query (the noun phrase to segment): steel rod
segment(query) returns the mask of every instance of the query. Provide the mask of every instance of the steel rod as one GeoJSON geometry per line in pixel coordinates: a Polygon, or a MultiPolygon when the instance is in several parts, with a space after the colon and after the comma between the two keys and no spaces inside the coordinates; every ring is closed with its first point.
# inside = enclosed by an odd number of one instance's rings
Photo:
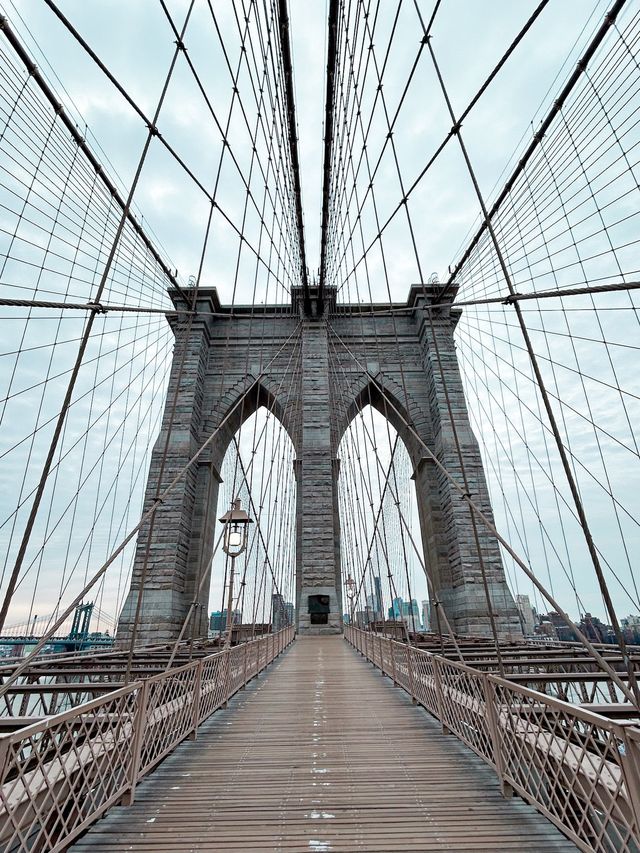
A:
{"type": "Polygon", "coordinates": [[[566,624],[573,630],[578,640],[607,673],[629,701],[636,705],[635,696],[616,672],[605,660],[588,638],[577,626],[566,612],[501,534],[493,523],[457,482],[453,476],[432,451],[395,405],[384,387],[376,377],[371,374],[350,349],[333,327],[328,325],[333,334],[353,360],[386,399],[389,406],[401,420],[407,429],[421,445],[430,459],[442,473],[465,502],[470,506],[486,528],[491,532],[546,600],[558,613],[566,624]]]}
{"type": "Polygon", "coordinates": [[[569,96],[579,81],[602,42],[625,4],[627,0],[616,0],[606,15],[600,27],[577,63],[576,67],[538,129],[524,154],[520,159],[518,163],[460,260],[455,266],[439,297],[440,299],[446,295],[461,269],[468,259],[487,228],[487,224],[492,220],[509,194],[519,176],[523,173],[527,165],[556,116],[560,113],[569,96]]]}

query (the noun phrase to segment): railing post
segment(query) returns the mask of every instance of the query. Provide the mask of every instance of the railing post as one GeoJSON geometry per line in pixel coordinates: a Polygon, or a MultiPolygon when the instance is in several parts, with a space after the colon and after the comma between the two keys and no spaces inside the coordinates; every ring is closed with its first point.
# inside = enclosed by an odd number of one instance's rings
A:
{"type": "Polygon", "coordinates": [[[394,645],[393,641],[389,641],[387,638],[389,645],[391,659],[392,669],[393,686],[398,687],[399,685],[397,679],[396,665],[395,656],[394,645]]]}
{"type": "Polygon", "coordinates": [[[7,763],[8,765],[9,745],[9,737],[0,738],[0,785],[3,785],[5,781],[5,777],[8,771],[7,763]]]}
{"type": "Polygon", "coordinates": [[[247,649],[248,643],[245,642],[243,645],[243,682],[241,688],[243,690],[245,689],[247,681],[247,649]]]}
{"type": "Polygon", "coordinates": [[[384,669],[383,646],[382,648],[382,635],[378,633],[379,639],[379,647],[380,661],[380,665],[381,675],[384,677],[385,674],[384,669]]]}
{"type": "Polygon", "coordinates": [[[231,649],[229,648],[223,651],[224,657],[224,664],[223,669],[224,673],[223,678],[224,690],[223,694],[224,696],[224,700],[221,707],[226,709],[228,707],[230,672],[230,659],[231,649]]]}
{"type": "Polygon", "coordinates": [[[147,719],[147,714],[149,687],[149,681],[144,681],[140,689],[134,721],[134,729],[132,735],[132,755],[129,773],[129,790],[124,793],[121,799],[121,805],[132,805],[134,800],[141,760],[141,753],[147,719]]]}
{"type": "Polygon", "coordinates": [[[499,723],[496,709],[495,698],[495,691],[492,683],[489,678],[487,673],[482,673],[481,675],[485,700],[485,706],[486,716],[492,744],[495,768],[500,782],[502,794],[506,798],[513,796],[513,790],[511,786],[505,779],[505,768],[499,733],[499,723]]]}
{"type": "Polygon", "coordinates": [[[412,701],[412,704],[416,704],[417,700],[414,685],[413,660],[412,652],[413,648],[411,645],[407,644],[407,664],[409,684],[410,693],[412,701]]]}
{"type": "Polygon", "coordinates": [[[628,793],[628,799],[633,812],[636,827],[636,831],[640,831],[640,744],[629,737],[625,727],[621,727],[622,731],[621,737],[624,751],[621,755],[621,765],[628,793]]]}
{"type": "Polygon", "coordinates": [[[203,670],[204,662],[202,658],[198,663],[194,674],[193,709],[192,723],[193,729],[188,738],[194,741],[197,737],[197,732],[200,716],[201,694],[202,688],[203,670]]]}
{"type": "Polygon", "coordinates": [[[442,676],[440,668],[440,659],[436,656],[433,657],[434,677],[436,691],[437,709],[437,713],[441,723],[442,733],[445,734],[450,734],[450,731],[445,724],[444,719],[444,700],[442,680],[442,676]]]}

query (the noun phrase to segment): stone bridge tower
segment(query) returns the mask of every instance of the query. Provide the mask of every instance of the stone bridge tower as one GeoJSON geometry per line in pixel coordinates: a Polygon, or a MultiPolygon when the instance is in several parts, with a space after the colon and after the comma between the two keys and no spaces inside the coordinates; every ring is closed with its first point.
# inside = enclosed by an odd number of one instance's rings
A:
{"type": "MultiPolygon", "coordinates": [[[[466,504],[425,452],[419,437],[458,481],[462,480],[433,343],[436,336],[450,402],[454,411],[470,492],[490,518],[491,509],[478,445],[470,426],[452,335],[459,313],[445,305],[428,317],[423,307],[435,297],[433,290],[413,287],[407,303],[393,306],[342,306],[319,317],[316,304],[305,312],[301,294],[294,294],[293,311],[283,312],[283,306],[222,307],[215,289],[200,289],[196,313],[186,341],[185,324],[170,318],[177,339],[163,424],[152,458],[144,508],[153,505],[172,404],[176,402],[163,479],[165,486],[217,429],[215,437],[159,509],[150,541],[147,526],[140,530],[131,587],[120,618],[118,638],[128,637],[135,612],[142,566],[147,563],[138,641],[166,641],[177,637],[213,547],[220,472],[225,451],[243,421],[265,404],[283,424],[293,441],[296,456],[297,514],[296,525],[297,623],[300,633],[340,632],[342,611],[338,498],[339,460],[335,457],[342,435],[356,413],[369,403],[391,421],[406,445],[413,466],[423,549],[432,587],[454,629],[461,634],[489,635],[490,622],[478,555],[466,504]],[[300,394],[280,394],[295,347],[299,347],[300,394]],[[329,596],[327,624],[312,624],[313,596],[329,596]],[[187,348],[180,385],[175,393],[185,343],[187,348]]],[[[520,634],[516,607],[506,584],[498,544],[480,524],[481,550],[494,613],[502,636],[520,634]]],[[[199,599],[197,631],[205,634],[210,581],[206,578],[199,599]]],[[[186,306],[176,291],[170,295],[179,310],[186,306]]]]}

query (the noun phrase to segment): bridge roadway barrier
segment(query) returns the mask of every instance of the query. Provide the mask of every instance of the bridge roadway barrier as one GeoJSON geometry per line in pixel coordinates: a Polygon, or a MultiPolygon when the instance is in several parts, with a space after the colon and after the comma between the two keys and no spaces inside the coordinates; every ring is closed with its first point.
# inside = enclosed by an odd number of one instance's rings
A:
{"type": "Polygon", "coordinates": [[[314,851],[388,853],[395,851],[483,851],[557,853],[577,850],[548,820],[519,798],[504,799],[494,773],[459,740],[443,735],[437,722],[378,673],[339,636],[300,637],[263,677],[235,696],[227,710],[214,715],[200,731],[197,743],[185,742],[139,787],[133,806],[112,810],[71,847],[71,853],[120,853],[124,851],[246,853],[251,851],[295,853],[314,851]]]}
{"type": "Polygon", "coordinates": [[[346,626],[345,639],[440,722],[443,733],[456,735],[494,770],[506,797],[515,792],[549,819],[582,850],[603,853],[638,853],[640,846],[640,729],[634,725],[621,723],[504,679],[378,634],[346,626]]]}
{"type": "Polygon", "coordinates": [[[62,851],[115,803],[133,803],[138,783],[184,740],[196,737],[199,727],[217,710],[224,707],[232,696],[272,662],[295,639],[293,626],[132,683],[69,710],[0,736],[0,850],[5,853],[62,851]]]}

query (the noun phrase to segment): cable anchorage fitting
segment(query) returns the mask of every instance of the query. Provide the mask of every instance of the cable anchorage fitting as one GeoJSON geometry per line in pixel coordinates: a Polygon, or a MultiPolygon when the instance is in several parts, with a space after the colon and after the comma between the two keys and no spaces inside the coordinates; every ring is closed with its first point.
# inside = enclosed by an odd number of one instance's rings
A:
{"type": "Polygon", "coordinates": [[[503,299],[502,302],[503,305],[511,305],[516,303],[520,299],[521,294],[517,292],[512,293],[514,294],[510,294],[503,299]]]}

